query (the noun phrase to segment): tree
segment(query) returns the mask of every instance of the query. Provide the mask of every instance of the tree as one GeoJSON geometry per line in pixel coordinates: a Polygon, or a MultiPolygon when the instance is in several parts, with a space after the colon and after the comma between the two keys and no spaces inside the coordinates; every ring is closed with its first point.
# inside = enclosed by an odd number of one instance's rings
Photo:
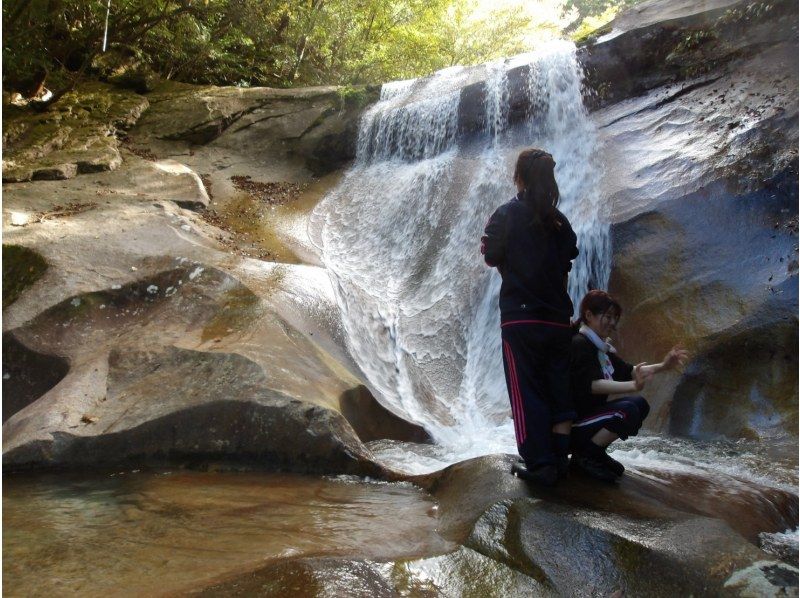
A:
{"type": "MultiPolygon", "coordinates": [[[[134,57],[166,78],[195,83],[275,86],[370,83],[421,76],[448,66],[476,64],[530,50],[536,44],[535,37],[558,37],[565,18],[583,19],[610,4],[601,0],[565,0],[505,0],[496,8],[482,0],[111,0],[108,41],[111,49],[134,57]]],[[[92,66],[101,51],[107,4],[101,0],[6,0],[2,5],[5,36],[3,42],[3,87],[21,89],[44,73],[57,95],[70,88],[92,66]]],[[[635,0],[609,0],[615,7],[630,4],[635,0]]]]}

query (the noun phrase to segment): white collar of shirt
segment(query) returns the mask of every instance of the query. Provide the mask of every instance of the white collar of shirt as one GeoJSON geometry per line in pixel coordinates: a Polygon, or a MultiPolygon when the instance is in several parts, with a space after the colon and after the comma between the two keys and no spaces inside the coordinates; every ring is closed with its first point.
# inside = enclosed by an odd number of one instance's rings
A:
{"type": "Polygon", "coordinates": [[[597,333],[584,324],[581,324],[578,332],[582,334],[588,339],[601,351],[605,353],[616,353],[616,349],[609,343],[601,339],[597,333]]]}
{"type": "Polygon", "coordinates": [[[611,352],[615,352],[614,348],[608,343],[604,341],[590,328],[583,323],[580,327],[579,332],[592,342],[598,349],[597,354],[604,380],[613,380],[614,367],[608,355],[611,352]]]}

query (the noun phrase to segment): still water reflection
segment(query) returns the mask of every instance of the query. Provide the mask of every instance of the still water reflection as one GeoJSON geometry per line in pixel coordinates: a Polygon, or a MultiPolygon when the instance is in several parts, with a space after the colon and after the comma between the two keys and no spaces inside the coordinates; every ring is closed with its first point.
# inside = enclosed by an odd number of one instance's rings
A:
{"type": "Polygon", "coordinates": [[[436,505],[430,496],[412,485],[367,482],[353,478],[322,478],[282,474],[170,472],[132,472],[102,476],[13,476],[3,479],[3,592],[5,596],[72,595],[154,595],[203,585],[203,581],[282,557],[345,554],[351,557],[376,559],[437,554],[452,548],[437,533],[436,505]]]}

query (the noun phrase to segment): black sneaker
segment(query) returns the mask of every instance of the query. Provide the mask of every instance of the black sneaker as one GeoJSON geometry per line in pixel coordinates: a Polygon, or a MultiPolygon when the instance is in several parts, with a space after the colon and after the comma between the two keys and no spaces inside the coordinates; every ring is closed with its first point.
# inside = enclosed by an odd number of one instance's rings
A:
{"type": "Polygon", "coordinates": [[[621,477],[625,473],[625,468],[623,464],[618,461],[614,459],[606,453],[604,453],[602,461],[607,469],[614,473],[617,477],[621,477]]]}
{"type": "Polygon", "coordinates": [[[557,455],[556,459],[557,459],[556,465],[557,471],[557,475],[559,479],[567,478],[569,474],[570,464],[570,460],[569,455],[557,455]]]}
{"type": "Polygon", "coordinates": [[[579,454],[573,454],[572,459],[572,466],[593,478],[608,482],[615,482],[618,476],[612,470],[608,468],[604,460],[600,458],[579,454]]]}
{"type": "Polygon", "coordinates": [[[556,485],[558,477],[558,471],[556,465],[543,465],[529,469],[523,461],[519,461],[512,466],[512,473],[517,476],[525,480],[540,486],[551,487],[556,485]]]}

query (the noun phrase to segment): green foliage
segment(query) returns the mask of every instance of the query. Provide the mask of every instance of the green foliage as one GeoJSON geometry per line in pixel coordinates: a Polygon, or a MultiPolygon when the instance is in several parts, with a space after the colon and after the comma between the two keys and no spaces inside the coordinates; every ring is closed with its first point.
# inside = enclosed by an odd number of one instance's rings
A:
{"type": "Polygon", "coordinates": [[[572,39],[577,43],[587,42],[606,33],[610,32],[610,28],[608,24],[615,16],[617,12],[617,8],[612,6],[608,8],[602,13],[596,16],[591,15],[584,18],[580,25],[576,28],[572,34],[572,39]]]}
{"type": "MultiPolygon", "coordinates": [[[[689,52],[695,50],[704,44],[717,38],[716,35],[713,31],[702,29],[698,29],[687,33],[676,46],[673,52],[676,54],[689,52]]],[[[667,60],[669,63],[669,58],[667,60]]]]}
{"type": "MultiPolygon", "coordinates": [[[[189,83],[283,86],[325,84],[365,84],[420,76],[448,66],[474,64],[531,50],[535,31],[554,38],[560,35],[564,19],[575,19],[575,27],[585,28],[637,0],[544,0],[534,9],[521,0],[507,0],[494,6],[486,0],[111,0],[108,34],[109,49],[127,54],[137,69],[151,69],[163,77],[189,83]]],[[[2,3],[3,25],[4,86],[21,88],[38,73],[49,71],[48,83],[52,88],[56,73],[80,73],[91,71],[101,53],[108,0],[7,0],[2,3]]],[[[108,76],[105,66],[95,73],[108,76]]]]}
{"type": "Polygon", "coordinates": [[[586,41],[591,37],[598,34],[598,30],[613,19],[618,13],[641,2],[643,0],[566,0],[563,6],[564,14],[570,18],[570,22],[563,31],[571,35],[572,39],[578,42],[586,41]]]}
{"type": "Polygon", "coordinates": [[[368,89],[363,86],[355,87],[349,84],[340,87],[338,91],[340,98],[342,108],[347,107],[362,107],[370,101],[371,95],[368,89]]]}
{"type": "Polygon", "coordinates": [[[752,20],[757,21],[763,20],[773,10],[774,6],[772,2],[762,2],[753,3],[743,6],[728,9],[722,16],[718,18],[716,26],[725,26],[735,22],[752,20]]]}

